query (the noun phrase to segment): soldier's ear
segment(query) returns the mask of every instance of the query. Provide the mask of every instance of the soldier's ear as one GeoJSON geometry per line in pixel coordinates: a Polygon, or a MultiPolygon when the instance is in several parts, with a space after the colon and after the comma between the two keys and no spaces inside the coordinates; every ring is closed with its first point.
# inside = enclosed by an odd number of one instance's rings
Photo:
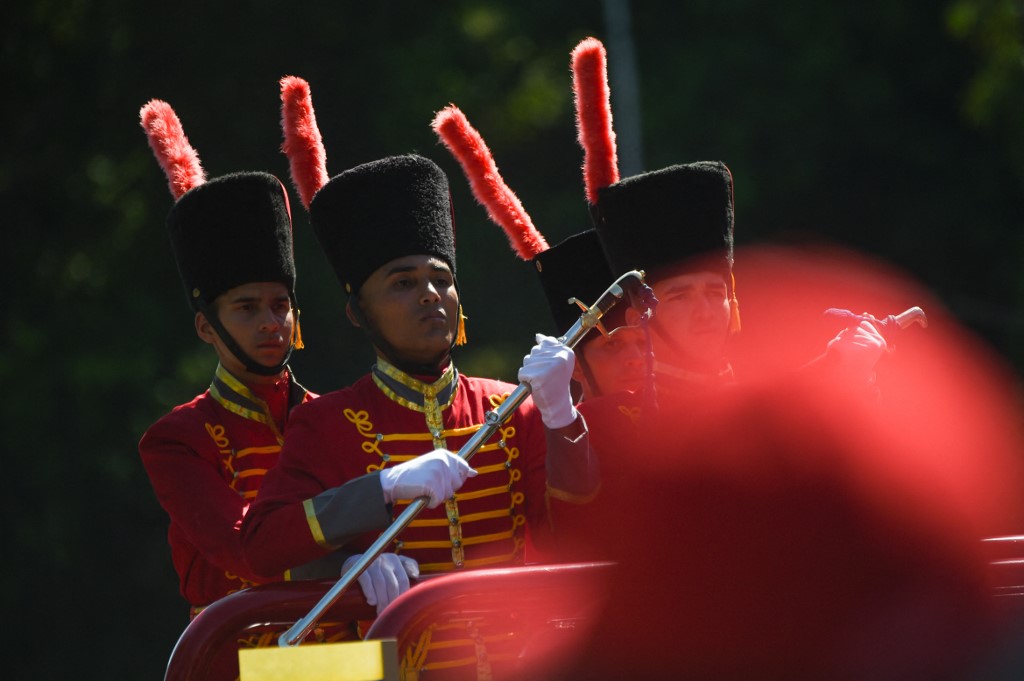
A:
{"type": "Polygon", "coordinates": [[[197,334],[200,339],[209,344],[214,344],[217,337],[216,333],[204,313],[196,311],[194,323],[197,334]]]}
{"type": "Polygon", "coordinates": [[[345,308],[345,313],[347,318],[352,325],[357,328],[361,328],[361,324],[359,320],[359,315],[353,310],[353,297],[350,297],[346,303],[345,308]]]}

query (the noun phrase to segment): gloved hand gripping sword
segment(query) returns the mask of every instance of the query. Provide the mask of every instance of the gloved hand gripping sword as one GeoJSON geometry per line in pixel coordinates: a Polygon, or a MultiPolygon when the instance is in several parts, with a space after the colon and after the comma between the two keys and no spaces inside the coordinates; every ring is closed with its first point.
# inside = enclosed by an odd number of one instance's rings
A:
{"type": "Polygon", "coordinates": [[[912,324],[917,323],[925,329],[929,325],[925,312],[919,306],[914,306],[896,315],[889,315],[881,319],[867,313],[857,314],[845,309],[833,308],[826,309],[824,315],[835,317],[847,322],[851,327],[862,321],[868,321],[890,342],[891,334],[909,328],[912,324]]]}
{"type": "MultiPolygon", "coordinates": [[[[309,633],[323,615],[359,577],[380,554],[384,552],[426,506],[429,500],[428,496],[421,496],[412,501],[406,508],[378,538],[326,593],[311,611],[280,636],[277,643],[282,647],[297,646],[309,633]]],[[[589,331],[597,327],[602,317],[632,291],[636,292],[631,298],[638,305],[649,305],[654,295],[644,283],[644,274],[639,271],[630,271],[619,277],[599,298],[595,303],[584,311],[570,329],[558,340],[571,349],[578,344],[589,331]]],[[[485,424],[458,450],[457,455],[468,461],[526,399],[530,394],[530,385],[521,382],[500,405],[485,415],[485,424]]],[[[649,307],[639,312],[649,314],[652,309],[649,307]]]]}

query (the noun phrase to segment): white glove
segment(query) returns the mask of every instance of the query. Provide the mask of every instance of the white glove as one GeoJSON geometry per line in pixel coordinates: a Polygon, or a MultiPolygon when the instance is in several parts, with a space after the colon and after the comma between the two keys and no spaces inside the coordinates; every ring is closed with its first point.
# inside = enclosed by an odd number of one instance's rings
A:
{"type": "Polygon", "coordinates": [[[460,488],[467,478],[478,475],[464,459],[446,449],[439,449],[390,468],[386,468],[381,471],[380,478],[386,503],[393,503],[399,499],[413,499],[423,496],[429,497],[427,508],[435,508],[449,498],[460,488]]]}
{"type": "Polygon", "coordinates": [[[855,327],[845,329],[828,343],[828,354],[837,357],[841,371],[855,381],[870,382],[874,375],[875,366],[888,347],[884,338],[870,322],[863,320],[855,327]]]}
{"type": "MultiPolygon", "coordinates": [[[[378,615],[395,599],[410,588],[410,580],[419,577],[419,567],[416,560],[407,556],[390,553],[382,553],[357,578],[368,604],[375,605],[378,615]]],[[[342,574],[345,574],[364,554],[356,554],[346,559],[343,564],[342,574]]]]}
{"type": "Polygon", "coordinates": [[[518,374],[519,381],[530,385],[533,400],[540,412],[543,422],[547,428],[552,430],[565,427],[573,423],[577,416],[570,391],[570,381],[572,376],[575,360],[572,350],[553,337],[536,334],[536,344],[526,358],[518,374]]]}

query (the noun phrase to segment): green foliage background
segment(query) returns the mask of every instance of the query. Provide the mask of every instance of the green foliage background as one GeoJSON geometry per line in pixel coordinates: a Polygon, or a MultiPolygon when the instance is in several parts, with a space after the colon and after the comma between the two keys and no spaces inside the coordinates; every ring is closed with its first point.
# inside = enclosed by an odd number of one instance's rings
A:
{"type": "MultiPolygon", "coordinates": [[[[582,37],[610,35],[600,2],[557,3],[546,0],[348,3],[216,2],[147,3],[124,0],[29,0],[4,4],[2,74],[6,85],[0,177],[5,255],[0,356],[4,433],[2,604],[14,653],[9,678],[157,679],[187,618],[165,542],[166,521],[137,459],[136,442],[149,423],[206,387],[214,356],[196,339],[163,228],[171,198],[136,119],[140,106],[154,96],[174,105],[210,176],[250,168],[288,176],[280,145],[277,79],[299,74],[311,82],[331,174],[384,155],[417,151],[438,160],[453,180],[463,290],[471,343],[458,360],[468,372],[511,378],[537,330],[551,331],[536,282],[471,197],[458,168],[428,129],[434,111],[455,101],[486,138],[506,178],[551,243],[587,227],[573,120],[568,54],[582,37]]],[[[642,164],[648,169],[698,159],[725,159],[736,175],[737,244],[817,239],[866,251],[911,273],[1018,369],[1024,361],[1021,303],[1024,296],[1024,78],[1020,4],[1006,0],[868,0],[858,3],[636,0],[630,7],[638,77],[642,164]]],[[[306,349],[293,362],[301,381],[321,393],[349,383],[369,366],[370,352],[342,320],[341,295],[295,198],[295,233],[306,349]]]]}

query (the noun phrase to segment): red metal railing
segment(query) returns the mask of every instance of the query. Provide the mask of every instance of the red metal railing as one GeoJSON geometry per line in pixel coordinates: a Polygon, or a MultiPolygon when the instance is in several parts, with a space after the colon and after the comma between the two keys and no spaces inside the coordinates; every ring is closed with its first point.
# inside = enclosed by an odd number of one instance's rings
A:
{"type": "MultiPolygon", "coordinates": [[[[414,588],[395,601],[372,626],[367,638],[397,638],[402,652],[402,642],[412,641],[432,622],[471,611],[475,613],[499,612],[531,631],[549,631],[564,637],[572,635],[585,606],[595,603],[592,595],[606,575],[609,566],[603,562],[480,570],[442,575],[420,580],[414,588]]],[[[175,647],[168,665],[164,681],[230,681],[236,678],[238,640],[271,631],[278,635],[306,614],[334,583],[329,581],[314,581],[267,584],[238,592],[216,602],[200,613],[186,628],[175,647]]],[[[367,621],[376,618],[375,608],[366,604],[360,589],[348,590],[327,613],[325,621],[367,621]]]]}
{"type": "MultiPolygon", "coordinates": [[[[443,575],[420,580],[415,587],[396,600],[371,626],[367,638],[396,638],[400,656],[419,639],[427,628],[440,623],[489,613],[502,619],[502,624],[519,630],[521,647],[518,664],[527,678],[530,664],[549,664],[560,651],[571,649],[572,641],[586,632],[587,624],[594,617],[612,566],[605,562],[478,570],[443,575]]],[[[330,581],[273,583],[238,592],[210,605],[185,629],[170,658],[165,681],[231,681],[237,674],[237,640],[269,630],[279,634],[307,614],[334,583],[330,581]]],[[[984,540],[1000,605],[1011,611],[1024,612],[1024,534],[984,540]]],[[[325,620],[340,621],[373,620],[377,612],[367,605],[358,587],[347,591],[328,612],[325,620]]]]}
{"type": "MultiPolygon", "coordinates": [[[[201,612],[183,632],[172,653],[165,675],[165,681],[233,681],[238,675],[237,653],[239,640],[267,632],[280,634],[309,611],[334,581],[309,581],[266,584],[234,593],[212,604],[201,612]]],[[[376,615],[375,607],[367,605],[360,589],[353,589],[344,595],[329,611],[326,619],[342,622],[373,619],[376,615]]]]}

